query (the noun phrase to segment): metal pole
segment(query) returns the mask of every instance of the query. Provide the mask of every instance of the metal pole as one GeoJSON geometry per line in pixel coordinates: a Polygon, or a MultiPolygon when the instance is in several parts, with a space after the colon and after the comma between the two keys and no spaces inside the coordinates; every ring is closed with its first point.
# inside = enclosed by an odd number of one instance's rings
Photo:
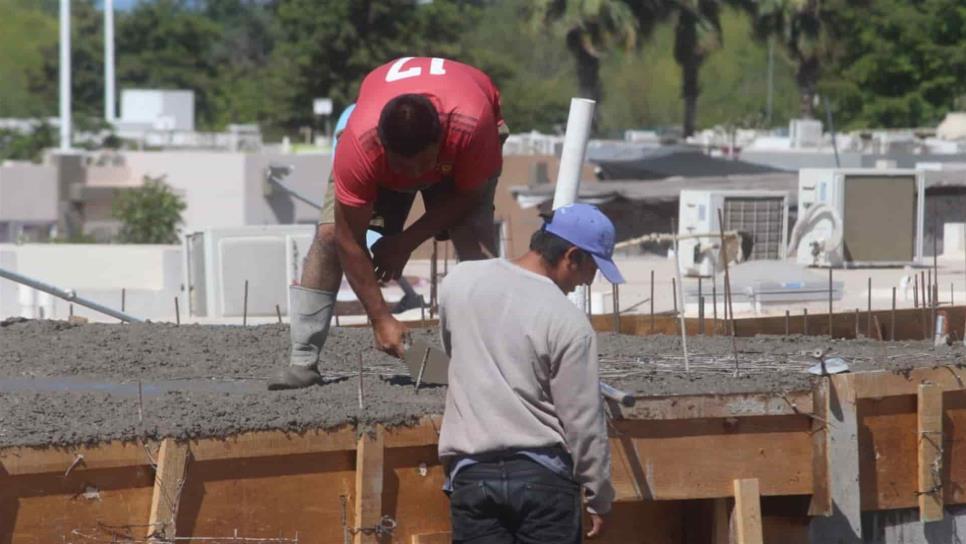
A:
{"type": "Polygon", "coordinates": [[[786,308],[785,315],[785,337],[789,336],[790,332],[790,311],[786,308]]]}
{"type": "Polygon", "coordinates": [[[612,295],[613,317],[613,329],[615,333],[620,334],[621,330],[620,322],[619,303],[619,284],[612,284],[612,295]]]}
{"type": "Polygon", "coordinates": [[[734,323],[733,306],[731,302],[730,279],[727,255],[725,250],[724,222],[721,208],[717,210],[719,222],[719,228],[721,251],[723,257],[724,265],[725,296],[726,312],[730,314],[731,318],[730,333],[735,362],[735,375],[739,375],[739,363],[738,354],[735,336],[736,332],[734,323]]]}
{"type": "Polygon", "coordinates": [[[71,0],[60,0],[60,38],[59,93],[60,135],[60,151],[67,151],[71,149],[71,137],[72,131],[71,104],[71,0]]]}
{"type": "Polygon", "coordinates": [[[438,243],[434,237],[432,245],[431,266],[430,274],[431,278],[430,305],[430,320],[434,317],[436,312],[437,296],[437,269],[438,247],[438,243]]]}
{"type": "Polygon", "coordinates": [[[705,328],[705,296],[699,296],[698,311],[698,327],[699,331],[698,334],[702,335],[706,335],[705,328]]]}
{"type": "Polygon", "coordinates": [[[867,337],[872,339],[872,315],[871,311],[872,305],[872,279],[870,276],[868,279],[868,287],[867,310],[867,337]]]}
{"type": "Polygon", "coordinates": [[[247,313],[248,293],[248,289],[249,283],[246,279],[244,283],[243,308],[243,326],[247,326],[247,313]]]}
{"type": "Polygon", "coordinates": [[[174,302],[176,321],[176,326],[180,326],[180,314],[179,301],[177,296],[174,297],[174,302]]]}
{"type": "Polygon", "coordinates": [[[896,310],[896,301],[897,291],[896,287],[892,287],[892,306],[891,311],[890,334],[890,340],[895,341],[896,310]]]}
{"type": "Polygon", "coordinates": [[[140,319],[81,297],[78,297],[73,290],[67,290],[46,284],[15,272],[0,268],[0,276],[9,280],[26,285],[35,289],[58,297],[70,302],[75,303],[104,314],[121,320],[127,322],[139,323],[144,321],[140,319]]]}
{"type": "Polygon", "coordinates": [[[653,268],[650,272],[650,333],[654,335],[655,329],[654,301],[654,271],[653,268]]]}
{"type": "Polygon", "coordinates": [[[831,266],[829,266],[828,273],[828,333],[830,338],[834,337],[833,330],[833,270],[831,266]]]}
{"type": "Polygon", "coordinates": [[[713,266],[712,271],[712,302],[713,318],[711,335],[715,337],[716,332],[718,316],[717,309],[716,272],[715,268],[713,266]]]}
{"type": "Polygon", "coordinates": [[[105,101],[104,106],[105,110],[105,120],[109,123],[115,122],[115,60],[114,55],[115,51],[114,46],[114,15],[113,0],[104,0],[104,53],[105,101]]]}
{"type": "Polygon", "coordinates": [[[803,335],[808,335],[808,312],[807,308],[803,308],[803,335]]]}
{"type": "Polygon", "coordinates": [[[672,277],[672,292],[674,296],[673,305],[673,312],[675,315],[678,314],[678,306],[677,285],[676,278],[672,277]]]}

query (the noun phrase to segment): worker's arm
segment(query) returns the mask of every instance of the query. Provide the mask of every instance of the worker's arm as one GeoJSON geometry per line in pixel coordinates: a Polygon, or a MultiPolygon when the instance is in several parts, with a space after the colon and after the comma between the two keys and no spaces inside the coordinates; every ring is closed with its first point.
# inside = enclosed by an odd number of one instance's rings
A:
{"type": "Polygon", "coordinates": [[[365,245],[365,234],[371,217],[373,205],[369,204],[357,207],[347,206],[336,200],[335,205],[335,233],[337,249],[341,265],[350,285],[363,305],[373,325],[377,349],[402,358],[406,327],[394,318],[383,298],[379,284],[373,271],[373,264],[365,245]]]}
{"type": "Polygon", "coordinates": [[[415,222],[399,234],[382,237],[373,248],[373,260],[377,279],[387,281],[399,278],[412,252],[424,242],[439,232],[453,227],[469,214],[479,202],[483,191],[483,187],[465,191],[455,190],[444,196],[415,222]]]}
{"type": "Polygon", "coordinates": [[[588,511],[593,514],[602,515],[609,513],[614,496],[614,491],[610,481],[610,456],[605,416],[599,389],[596,337],[593,331],[558,339],[562,343],[555,370],[550,380],[550,387],[556,410],[564,430],[567,444],[573,459],[575,480],[584,488],[588,511]]]}

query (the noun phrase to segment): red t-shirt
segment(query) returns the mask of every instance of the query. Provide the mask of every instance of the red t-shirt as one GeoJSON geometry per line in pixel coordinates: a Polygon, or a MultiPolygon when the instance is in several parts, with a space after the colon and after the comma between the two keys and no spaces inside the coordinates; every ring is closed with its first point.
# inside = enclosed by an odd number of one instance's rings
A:
{"type": "Polygon", "coordinates": [[[408,192],[418,190],[452,176],[457,190],[471,190],[480,186],[502,167],[502,158],[498,127],[502,122],[499,91],[483,72],[468,65],[446,59],[419,57],[404,57],[381,66],[368,74],[362,83],[355,108],[344,131],[338,141],[333,168],[336,199],[344,205],[358,207],[374,202],[379,188],[408,192]],[[410,93],[423,94],[433,102],[439,114],[443,136],[435,169],[417,178],[410,178],[393,172],[389,167],[378,134],[378,121],[384,105],[395,96],[410,93]]]}

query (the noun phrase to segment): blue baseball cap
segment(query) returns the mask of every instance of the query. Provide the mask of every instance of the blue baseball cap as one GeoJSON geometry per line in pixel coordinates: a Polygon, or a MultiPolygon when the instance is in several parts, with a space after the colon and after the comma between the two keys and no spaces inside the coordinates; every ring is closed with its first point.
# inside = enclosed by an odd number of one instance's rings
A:
{"type": "Polygon", "coordinates": [[[573,244],[593,257],[600,271],[609,282],[616,284],[625,283],[625,281],[612,259],[615,241],[615,230],[611,221],[595,206],[579,203],[560,207],[554,210],[552,218],[542,227],[547,231],[573,244]]]}

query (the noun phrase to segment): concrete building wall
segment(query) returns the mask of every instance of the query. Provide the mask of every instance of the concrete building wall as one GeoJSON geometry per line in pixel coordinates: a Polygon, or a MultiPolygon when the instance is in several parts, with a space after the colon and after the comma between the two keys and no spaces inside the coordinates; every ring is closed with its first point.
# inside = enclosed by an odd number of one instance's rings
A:
{"type": "MultiPolygon", "coordinates": [[[[125,310],[135,317],[158,320],[174,320],[174,298],[181,296],[182,264],[181,247],[176,245],[27,244],[15,245],[0,244],[0,266],[42,282],[64,289],[73,289],[80,296],[119,310],[121,306],[122,290],[125,289],[125,310]]],[[[70,313],[69,302],[37,292],[7,279],[0,279],[0,319],[12,316],[39,317],[42,306],[43,317],[65,319],[70,313]],[[33,309],[23,303],[33,301],[33,309]]],[[[87,317],[92,320],[112,322],[116,320],[75,304],[73,314],[87,317]]]]}
{"type": "Polygon", "coordinates": [[[246,157],[240,153],[181,151],[159,152],[129,152],[124,154],[129,172],[129,179],[140,181],[145,176],[156,177],[165,176],[165,181],[174,189],[184,195],[188,206],[183,215],[185,226],[190,227],[216,226],[221,227],[245,225],[246,173],[246,157]]]}
{"type": "Polygon", "coordinates": [[[332,163],[330,154],[274,154],[260,153],[245,155],[245,197],[244,225],[255,225],[317,223],[319,216],[319,210],[277,189],[266,196],[264,190],[266,169],[271,165],[283,165],[292,167],[292,172],[281,182],[288,188],[298,193],[312,202],[321,205],[332,163]]]}
{"type": "Polygon", "coordinates": [[[0,222],[16,221],[21,222],[56,222],[58,217],[58,185],[57,168],[47,165],[25,164],[11,164],[0,167],[0,222]]]}

